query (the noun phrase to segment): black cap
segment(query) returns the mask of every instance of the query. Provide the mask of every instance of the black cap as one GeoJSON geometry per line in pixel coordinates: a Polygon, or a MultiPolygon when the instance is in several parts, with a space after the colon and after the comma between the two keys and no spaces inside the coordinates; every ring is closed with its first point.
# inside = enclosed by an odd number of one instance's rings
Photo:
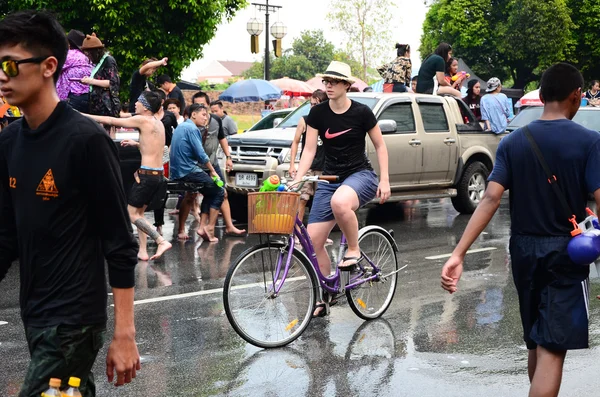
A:
{"type": "Polygon", "coordinates": [[[67,36],[68,42],[69,40],[70,45],[76,47],[77,49],[81,49],[81,47],[85,38],[85,34],[84,34],[80,31],[72,29],[68,32],[67,36]]]}

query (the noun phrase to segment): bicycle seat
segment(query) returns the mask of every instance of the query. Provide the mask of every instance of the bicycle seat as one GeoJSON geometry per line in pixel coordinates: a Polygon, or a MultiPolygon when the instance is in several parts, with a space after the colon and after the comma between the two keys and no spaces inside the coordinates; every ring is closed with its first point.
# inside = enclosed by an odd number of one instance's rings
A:
{"type": "Polygon", "coordinates": [[[167,190],[172,193],[175,192],[197,192],[205,187],[205,183],[199,183],[179,181],[168,181],[167,184],[167,190]]]}

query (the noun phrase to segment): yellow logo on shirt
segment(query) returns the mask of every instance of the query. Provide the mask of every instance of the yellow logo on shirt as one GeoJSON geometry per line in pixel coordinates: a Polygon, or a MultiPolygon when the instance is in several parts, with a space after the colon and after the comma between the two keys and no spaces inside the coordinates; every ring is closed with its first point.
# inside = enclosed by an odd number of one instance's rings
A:
{"type": "Polygon", "coordinates": [[[51,169],[49,169],[42,179],[38,186],[36,190],[36,195],[44,197],[44,200],[50,200],[50,198],[54,198],[58,197],[59,193],[54,179],[53,173],[51,169]]]}

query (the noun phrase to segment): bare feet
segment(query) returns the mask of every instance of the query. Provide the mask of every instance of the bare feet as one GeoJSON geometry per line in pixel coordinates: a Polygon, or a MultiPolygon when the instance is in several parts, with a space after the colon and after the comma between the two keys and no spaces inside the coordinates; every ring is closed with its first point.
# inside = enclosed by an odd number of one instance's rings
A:
{"type": "Polygon", "coordinates": [[[172,244],[168,242],[165,239],[158,244],[158,247],[156,253],[150,259],[150,260],[154,260],[159,258],[161,257],[163,253],[172,248],[172,244]]]}
{"type": "Polygon", "coordinates": [[[209,240],[209,237],[204,228],[205,227],[199,226],[196,232],[203,240],[209,240]]]}
{"type": "Polygon", "coordinates": [[[207,225],[204,229],[207,238],[204,239],[207,240],[211,243],[215,243],[219,241],[219,239],[214,236],[214,227],[208,226],[207,225]]]}
{"type": "Polygon", "coordinates": [[[162,230],[162,226],[157,226],[156,229],[158,233],[162,236],[163,234],[162,230]]]}
{"type": "Polygon", "coordinates": [[[326,246],[331,245],[333,244],[333,240],[329,238],[327,238],[325,244],[326,246]]]}
{"type": "Polygon", "coordinates": [[[167,213],[170,215],[174,215],[179,214],[179,210],[177,209],[175,209],[167,213]]]}
{"type": "Polygon", "coordinates": [[[184,231],[183,232],[179,232],[177,236],[179,240],[187,240],[189,239],[189,235],[184,231]]]}
{"type": "Polygon", "coordinates": [[[147,261],[149,260],[149,256],[147,252],[148,251],[144,251],[140,250],[138,253],[137,258],[142,261],[147,261]]]}
{"type": "Polygon", "coordinates": [[[230,228],[226,228],[226,235],[231,236],[244,236],[246,233],[246,229],[239,229],[232,225],[230,228]]]}

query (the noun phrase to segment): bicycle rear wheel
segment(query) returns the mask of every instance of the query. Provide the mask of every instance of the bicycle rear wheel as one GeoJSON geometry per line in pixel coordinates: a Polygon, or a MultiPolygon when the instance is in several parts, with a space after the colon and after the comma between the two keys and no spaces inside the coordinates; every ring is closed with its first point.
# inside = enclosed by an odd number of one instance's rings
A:
{"type": "MultiPolygon", "coordinates": [[[[363,283],[351,289],[346,289],[346,295],[350,306],[356,315],[367,320],[380,317],[388,308],[392,301],[395,291],[397,280],[397,272],[398,267],[396,253],[387,236],[377,229],[372,229],[359,233],[359,245],[362,253],[368,257],[380,270],[377,278],[363,283]]],[[[363,259],[360,263],[363,269],[351,272],[350,280],[359,281],[372,275],[373,269],[369,262],[363,259]]]]}
{"type": "Polygon", "coordinates": [[[289,272],[278,294],[274,293],[273,286],[281,284],[289,249],[286,244],[278,243],[256,245],[241,254],[229,270],[225,280],[223,295],[225,311],[231,325],[242,338],[253,345],[264,348],[280,347],[288,344],[300,336],[310,322],[315,305],[316,295],[318,286],[315,272],[305,255],[294,249],[290,262],[289,272]],[[276,274],[278,261],[282,261],[280,274],[276,274]]]}

